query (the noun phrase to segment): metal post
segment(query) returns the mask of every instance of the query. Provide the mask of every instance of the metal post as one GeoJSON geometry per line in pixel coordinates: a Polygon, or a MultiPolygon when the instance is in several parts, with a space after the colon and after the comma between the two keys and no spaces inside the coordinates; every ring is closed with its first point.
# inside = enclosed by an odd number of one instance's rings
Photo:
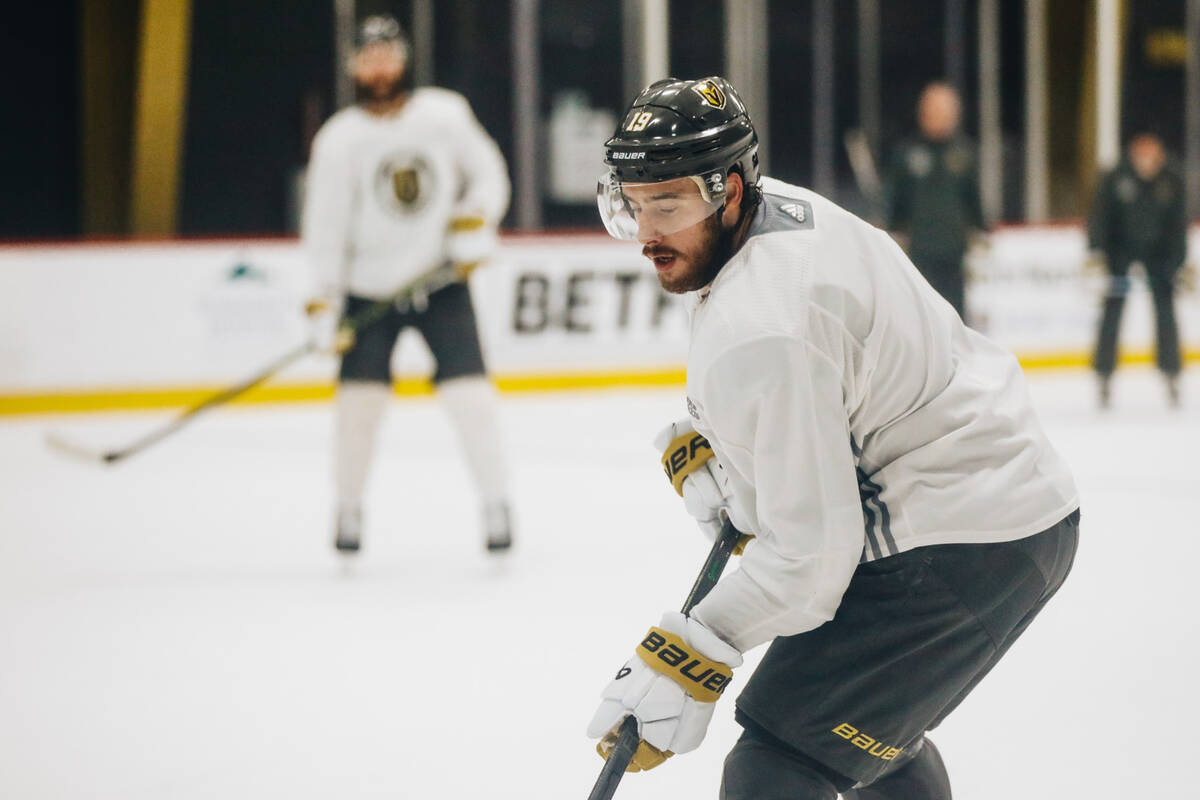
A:
{"type": "Polygon", "coordinates": [[[642,78],[643,74],[642,29],[642,0],[622,0],[621,4],[623,89],[622,98],[625,103],[633,99],[643,87],[642,78]]]}
{"type": "Polygon", "coordinates": [[[1003,170],[1003,137],[1001,112],[999,0],[979,0],[979,115],[980,147],[980,192],[985,219],[993,222],[1003,216],[1004,175],[1003,170]]]}
{"type": "Polygon", "coordinates": [[[622,34],[624,57],[624,71],[623,76],[626,99],[631,100],[647,85],[670,75],[669,56],[669,0],[622,0],[622,34]]]}
{"type": "Polygon", "coordinates": [[[881,60],[880,56],[881,36],[879,0],[858,0],[858,95],[859,127],[873,156],[878,159],[881,152],[881,113],[880,109],[881,97],[880,88],[881,60]]]}
{"type": "Polygon", "coordinates": [[[835,125],[834,0],[813,0],[812,10],[813,82],[813,189],[822,195],[832,196],[836,189],[835,154],[835,125]]]}
{"type": "Polygon", "coordinates": [[[754,123],[758,135],[760,163],[765,166],[769,152],[769,124],[767,58],[769,43],[767,37],[768,16],[766,0],[725,0],[727,76],[740,93],[754,123]]]}
{"type": "Polygon", "coordinates": [[[1042,222],[1048,219],[1049,180],[1048,157],[1048,79],[1046,61],[1048,57],[1047,12],[1046,0],[1025,0],[1025,28],[1026,38],[1025,65],[1025,172],[1024,201],[1025,220],[1029,222],[1042,222]]]}
{"type": "Polygon", "coordinates": [[[540,114],[539,53],[539,0],[512,0],[512,30],[514,109],[514,135],[515,199],[516,223],[521,229],[534,230],[542,227],[542,209],[538,165],[538,137],[540,114]]]}
{"type": "Polygon", "coordinates": [[[435,0],[414,0],[412,11],[412,34],[413,50],[412,59],[413,79],[416,86],[431,86],[435,81],[434,67],[435,61],[435,21],[433,4],[435,0]]]}
{"type": "Polygon", "coordinates": [[[945,80],[960,93],[964,91],[966,84],[965,24],[966,17],[964,0],[945,0],[944,11],[944,44],[945,80]]]}
{"type": "Polygon", "coordinates": [[[1188,50],[1186,70],[1185,130],[1186,134],[1185,152],[1187,196],[1189,219],[1194,220],[1200,216],[1200,0],[1188,0],[1186,18],[1188,50]]]}
{"type": "Polygon", "coordinates": [[[669,53],[669,0],[643,0],[642,27],[642,87],[670,76],[669,53]]]}
{"type": "Polygon", "coordinates": [[[1096,155],[1097,166],[1101,169],[1111,168],[1119,159],[1120,143],[1120,107],[1121,101],[1119,35],[1119,0],[1097,0],[1096,9],[1097,86],[1096,155]]]}
{"type": "Polygon", "coordinates": [[[334,96],[335,104],[338,109],[344,108],[354,102],[354,86],[353,79],[348,70],[348,65],[354,48],[355,10],[355,0],[333,0],[334,24],[334,96]]]}

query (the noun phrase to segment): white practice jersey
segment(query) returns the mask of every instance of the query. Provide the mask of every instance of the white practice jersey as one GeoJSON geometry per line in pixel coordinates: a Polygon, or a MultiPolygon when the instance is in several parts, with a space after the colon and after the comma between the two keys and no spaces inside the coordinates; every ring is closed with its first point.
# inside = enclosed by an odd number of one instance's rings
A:
{"type": "Polygon", "coordinates": [[[461,95],[444,89],[424,88],[416,90],[400,111],[388,116],[373,115],[358,107],[343,109],[328,120],[315,137],[308,171],[302,240],[317,273],[320,294],[334,297],[346,292],[373,299],[387,299],[407,282],[447,261],[447,230],[452,219],[466,217],[482,218],[491,236],[509,204],[510,186],[504,159],[461,95]]]}
{"type": "Polygon", "coordinates": [[[689,411],[728,474],[737,514],[757,537],[747,548],[738,569],[724,578],[692,614],[741,651],[778,636],[802,633],[832,619],[857,565],[924,545],[1013,541],[1045,530],[1078,507],[1078,494],[1067,466],[1045,437],[1033,410],[1020,367],[1013,356],[964,325],[952,307],[935,292],[887,234],[810,191],[765,178],[765,197],[742,246],[707,289],[693,295],[687,382],[689,411]]]}

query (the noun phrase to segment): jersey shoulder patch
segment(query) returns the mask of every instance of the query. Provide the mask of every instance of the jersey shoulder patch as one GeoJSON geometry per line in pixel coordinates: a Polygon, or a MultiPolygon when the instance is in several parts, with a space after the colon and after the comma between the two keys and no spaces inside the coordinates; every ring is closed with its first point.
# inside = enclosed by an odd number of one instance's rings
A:
{"type": "Polygon", "coordinates": [[[797,221],[799,224],[811,226],[811,218],[812,214],[811,207],[806,201],[795,201],[786,203],[780,205],[780,210],[797,221]]]}
{"type": "Polygon", "coordinates": [[[763,214],[748,233],[750,237],[771,233],[815,229],[815,222],[812,205],[809,201],[797,198],[763,193],[763,214]]]}

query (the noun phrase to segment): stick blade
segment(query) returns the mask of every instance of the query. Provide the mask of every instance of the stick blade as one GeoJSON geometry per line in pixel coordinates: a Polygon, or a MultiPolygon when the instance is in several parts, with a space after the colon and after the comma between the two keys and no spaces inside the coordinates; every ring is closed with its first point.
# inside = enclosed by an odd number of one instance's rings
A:
{"type": "Polygon", "coordinates": [[[84,446],[65,438],[59,433],[52,431],[48,431],[45,436],[45,443],[50,449],[72,458],[94,464],[105,465],[113,463],[121,458],[122,454],[118,451],[102,451],[84,446]]]}

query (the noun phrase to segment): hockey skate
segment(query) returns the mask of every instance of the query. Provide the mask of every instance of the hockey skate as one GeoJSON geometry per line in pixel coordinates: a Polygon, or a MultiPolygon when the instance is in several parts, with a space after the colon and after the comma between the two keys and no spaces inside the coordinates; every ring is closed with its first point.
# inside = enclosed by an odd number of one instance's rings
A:
{"type": "Polygon", "coordinates": [[[356,507],[344,507],[338,510],[336,525],[335,549],[341,553],[350,554],[357,553],[361,545],[361,509],[356,507]]]}
{"type": "Polygon", "coordinates": [[[492,553],[506,552],[512,547],[511,517],[508,504],[502,502],[488,505],[484,509],[484,527],[486,539],[486,549],[492,553]]]}
{"type": "Polygon", "coordinates": [[[1111,404],[1111,375],[1100,374],[1099,379],[1098,387],[1099,391],[1099,409],[1104,410],[1109,409],[1111,404]]]}

